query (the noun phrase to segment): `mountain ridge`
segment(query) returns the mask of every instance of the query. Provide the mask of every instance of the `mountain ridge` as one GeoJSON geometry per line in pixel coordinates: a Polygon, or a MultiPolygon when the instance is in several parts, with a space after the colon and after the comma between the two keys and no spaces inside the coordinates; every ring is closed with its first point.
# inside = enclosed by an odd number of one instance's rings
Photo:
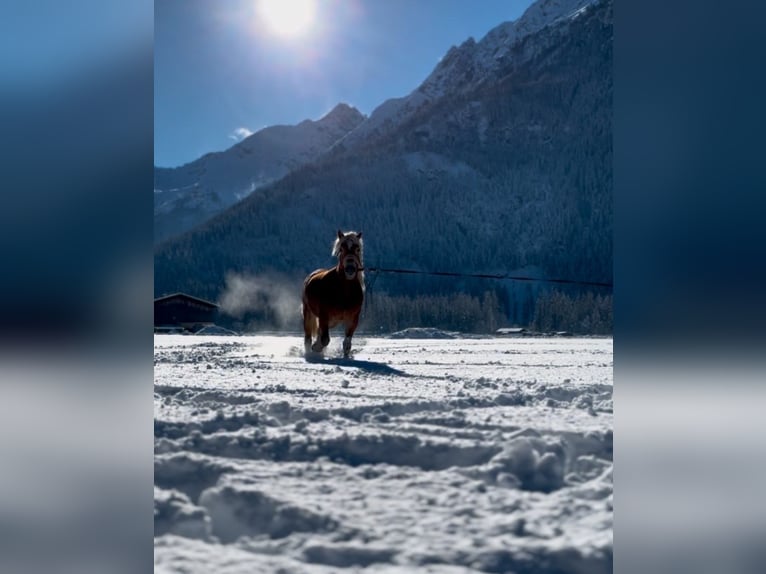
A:
{"type": "MultiPolygon", "coordinates": [[[[473,78],[482,78],[496,71],[498,67],[506,63],[511,47],[526,37],[560,21],[578,14],[601,0],[539,0],[530,5],[517,20],[502,23],[492,29],[477,43],[471,36],[458,46],[452,46],[422,83],[408,95],[387,100],[373,110],[368,118],[335,145],[352,146],[384,134],[386,127],[404,121],[423,107],[429,105],[452,92],[465,92],[476,86],[473,78]]],[[[529,54],[516,58],[516,64],[521,64],[529,54]]]]}
{"type": "Polygon", "coordinates": [[[190,229],[229,207],[258,189],[282,177],[297,167],[317,158],[342,136],[365,119],[356,108],[341,102],[318,120],[305,120],[295,125],[277,125],[263,128],[223,151],[210,153],[176,168],[155,168],[154,204],[155,208],[155,244],[190,229]]]}

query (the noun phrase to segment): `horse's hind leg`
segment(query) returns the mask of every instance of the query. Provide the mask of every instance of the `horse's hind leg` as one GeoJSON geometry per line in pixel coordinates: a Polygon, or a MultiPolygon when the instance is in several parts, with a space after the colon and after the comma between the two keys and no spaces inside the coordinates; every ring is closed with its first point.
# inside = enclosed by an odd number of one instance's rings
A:
{"type": "Polygon", "coordinates": [[[304,346],[306,355],[312,351],[312,339],[316,331],[317,322],[317,318],[308,308],[308,306],[304,303],[302,311],[303,315],[304,333],[304,346]]]}
{"type": "Polygon", "coordinates": [[[346,322],[345,327],[345,337],[343,341],[343,349],[344,357],[348,358],[350,353],[351,345],[351,340],[354,333],[358,325],[360,313],[356,313],[350,321],[346,322]]]}

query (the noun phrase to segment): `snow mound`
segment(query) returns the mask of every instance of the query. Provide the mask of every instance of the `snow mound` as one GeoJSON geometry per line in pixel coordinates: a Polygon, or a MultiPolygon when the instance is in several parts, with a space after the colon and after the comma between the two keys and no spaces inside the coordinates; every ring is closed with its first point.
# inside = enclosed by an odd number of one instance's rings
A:
{"type": "Polygon", "coordinates": [[[455,339],[461,335],[457,332],[445,331],[440,329],[432,328],[413,327],[392,333],[388,337],[395,339],[455,339]]]}
{"type": "Polygon", "coordinates": [[[210,518],[205,510],[193,504],[189,498],[184,494],[175,490],[166,491],[155,487],[154,492],[154,533],[156,537],[166,534],[174,534],[195,539],[210,540],[212,532],[210,518]]]}
{"type": "Polygon", "coordinates": [[[307,562],[316,563],[344,568],[355,567],[365,567],[371,564],[391,562],[396,553],[394,549],[370,545],[354,544],[311,544],[304,549],[303,555],[307,562]]]}
{"type": "Polygon", "coordinates": [[[212,325],[210,326],[206,326],[195,332],[195,335],[205,335],[228,336],[237,336],[238,333],[217,325],[212,325]]]}
{"type": "Polygon", "coordinates": [[[226,485],[205,490],[200,497],[200,505],[206,507],[212,519],[213,533],[224,543],[230,543],[242,536],[254,536],[265,534],[272,538],[283,538],[294,532],[310,532],[334,530],[338,524],[330,517],[315,513],[307,508],[275,498],[253,487],[226,485]]]}
{"type": "Polygon", "coordinates": [[[518,483],[521,488],[544,492],[550,492],[563,486],[565,455],[563,446],[557,442],[549,442],[539,438],[525,437],[520,437],[510,441],[507,447],[490,461],[489,466],[494,475],[497,482],[518,483]]]}

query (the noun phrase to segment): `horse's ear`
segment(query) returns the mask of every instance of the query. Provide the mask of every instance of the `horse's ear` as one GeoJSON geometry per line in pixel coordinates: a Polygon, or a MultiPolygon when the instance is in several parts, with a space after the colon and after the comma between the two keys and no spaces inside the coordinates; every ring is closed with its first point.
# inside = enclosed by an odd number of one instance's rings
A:
{"type": "Polygon", "coordinates": [[[342,240],[344,237],[344,236],[341,230],[339,228],[337,233],[338,237],[338,238],[342,240]]]}
{"type": "Polygon", "coordinates": [[[357,238],[361,240],[362,238],[362,233],[361,231],[357,233],[357,238]]]}

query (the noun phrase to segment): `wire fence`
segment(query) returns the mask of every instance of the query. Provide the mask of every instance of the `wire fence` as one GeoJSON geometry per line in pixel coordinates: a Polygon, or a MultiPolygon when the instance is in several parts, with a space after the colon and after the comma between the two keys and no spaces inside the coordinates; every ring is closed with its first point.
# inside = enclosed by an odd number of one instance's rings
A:
{"type": "Polygon", "coordinates": [[[373,273],[383,273],[436,276],[470,278],[476,278],[506,280],[510,280],[526,282],[544,282],[558,284],[567,284],[611,288],[613,287],[613,282],[608,282],[590,281],[559,278],[542,278],[509,274],[469,273],[445,271],[429,271],[395,268],[373,267],[366,267],[363,271],[373,273]]]}

